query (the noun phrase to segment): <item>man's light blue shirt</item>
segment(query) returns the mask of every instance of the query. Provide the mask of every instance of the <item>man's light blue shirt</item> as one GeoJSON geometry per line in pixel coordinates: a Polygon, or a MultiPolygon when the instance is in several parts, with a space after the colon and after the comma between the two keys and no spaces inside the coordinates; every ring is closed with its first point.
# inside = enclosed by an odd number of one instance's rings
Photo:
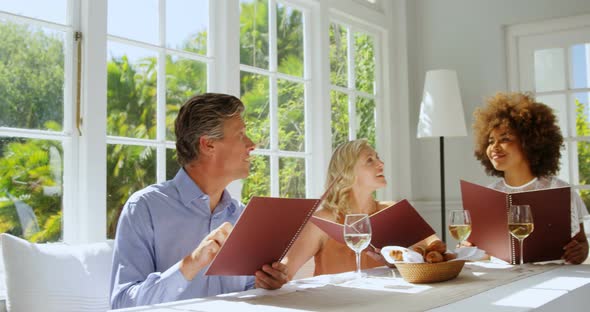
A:
{"type": "Polygon", "coordinates": [[[254,276],[204,276],[207,267],[197,274],[192,281],[187,281],[179,270],[179,262],[196,248],[206,235],[226,221],[234,225],[245,207],[224,191],[221,200],[212,213],[209,207],[209,196],[203,193],[182,167],[173,179],[160,184],[150,186],[133,194],[128,200],[124,207],[119,220],[115,242],[111,280],[111,307],[118,308],[145,305],[178,300],[210,296],[225,293],[245,290],[254,287],[254,276]]]}

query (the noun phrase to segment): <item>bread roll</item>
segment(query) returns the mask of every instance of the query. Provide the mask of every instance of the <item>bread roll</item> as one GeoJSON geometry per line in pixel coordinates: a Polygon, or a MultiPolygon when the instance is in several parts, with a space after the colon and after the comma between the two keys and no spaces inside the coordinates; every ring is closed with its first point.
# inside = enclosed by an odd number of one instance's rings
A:
{"type": "Polygon", "coordinates": [[[395,260],[396,261],[403,261],[403,252],[399,250],[391,250],[390,253],[391,258],[395,260]]]}
{"type": "Polygon", "coordinates": [[[424,257],[426,253],[426,251],[424,247],[420,246],[415,246],[411,248],[413,249],[411,250],[413,250],[418,253],[422,255],[424,257]]]}
{"type": "Polygon", "coordinates": [[[425,261],[428,263],[437,263],[445,261],[443,256],[440,252],[436,251],[431,251],[427,253],[425,257],[425,261]]]}
{"type": "Polygon", "coordinates": [[[447,249],[447,247],[445,243],[440,240],[435,240],[428,245],[426,249],[426,253],[428,253],[432,251],[436,251],[440,253],[441,255],[445,253],[447,249]]]}
{"type": "Polygon", "coordinates": [[[447,261],[452,260],[457,258],[457,254],[450,252],[443,254],[444,260],[445,261],[447,261]]]}

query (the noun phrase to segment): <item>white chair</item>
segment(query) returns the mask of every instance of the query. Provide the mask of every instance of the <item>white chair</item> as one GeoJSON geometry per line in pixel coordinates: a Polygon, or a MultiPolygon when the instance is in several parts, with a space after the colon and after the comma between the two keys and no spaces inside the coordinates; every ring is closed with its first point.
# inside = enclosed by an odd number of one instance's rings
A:
{"type": "Polygon", "coordinates": [[[112,262],[113,245],[111,241],[100,243],[73,245],[60,243],[35,244],[8,234],[1,234],[2,245],[6,279],[7,297],[7,309],[11,312],[29,311],[105,311],[110,309],[109,300],[109,287],[112,262]]]}

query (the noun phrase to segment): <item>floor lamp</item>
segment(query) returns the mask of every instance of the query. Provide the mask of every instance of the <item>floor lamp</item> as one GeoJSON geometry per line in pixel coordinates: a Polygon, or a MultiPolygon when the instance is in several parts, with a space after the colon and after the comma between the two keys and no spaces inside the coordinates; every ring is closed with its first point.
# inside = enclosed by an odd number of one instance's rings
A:
{"type": "Polygon", "coordinates": [[[433,70],[426,73],[423,93],[418,124],[417,138],[430,138],[439,137],[440,147],[440,160],[441,214],[441,230],[442,240],[446,242],[446,210],[444,166],[444,137],[455,137],[467,135],[463,109],[456,72],[452,70],[433,70]]]}

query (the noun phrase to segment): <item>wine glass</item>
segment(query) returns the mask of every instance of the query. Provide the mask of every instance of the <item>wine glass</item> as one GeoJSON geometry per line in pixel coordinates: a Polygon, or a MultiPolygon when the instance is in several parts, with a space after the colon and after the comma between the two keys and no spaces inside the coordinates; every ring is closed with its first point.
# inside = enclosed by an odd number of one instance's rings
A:
{"type": "Polygon", "coordinates": [[[361,270],[360,257],[361,251],[369,246],[371,239],[371,227],[370,220],[367,214],[349,214],[345,216],[344,229],[344,239],[348,247],[352,249],[356,254],[356,273],[359,278],[361,277],[361,270]]]}
{"type": "Polygon", "coordinates": [[[529,205],[511,205],[510,207],[508,219],[508,228],[511,235],[515,238],[519,240],[520,250],[520,265],[524,264],[523,263],[523,240],[527,237],[533,232],[534,228],[533,218],[530,207],[529,205]]]}
{"type": "Polygon", "coordinates": [[[451,210],[449,213],[449,231],[452,237],[459,242],[459,245],[468,238],[472,231],[471,218],[469,211],[461,209],[462,210],[451,210]]]}

